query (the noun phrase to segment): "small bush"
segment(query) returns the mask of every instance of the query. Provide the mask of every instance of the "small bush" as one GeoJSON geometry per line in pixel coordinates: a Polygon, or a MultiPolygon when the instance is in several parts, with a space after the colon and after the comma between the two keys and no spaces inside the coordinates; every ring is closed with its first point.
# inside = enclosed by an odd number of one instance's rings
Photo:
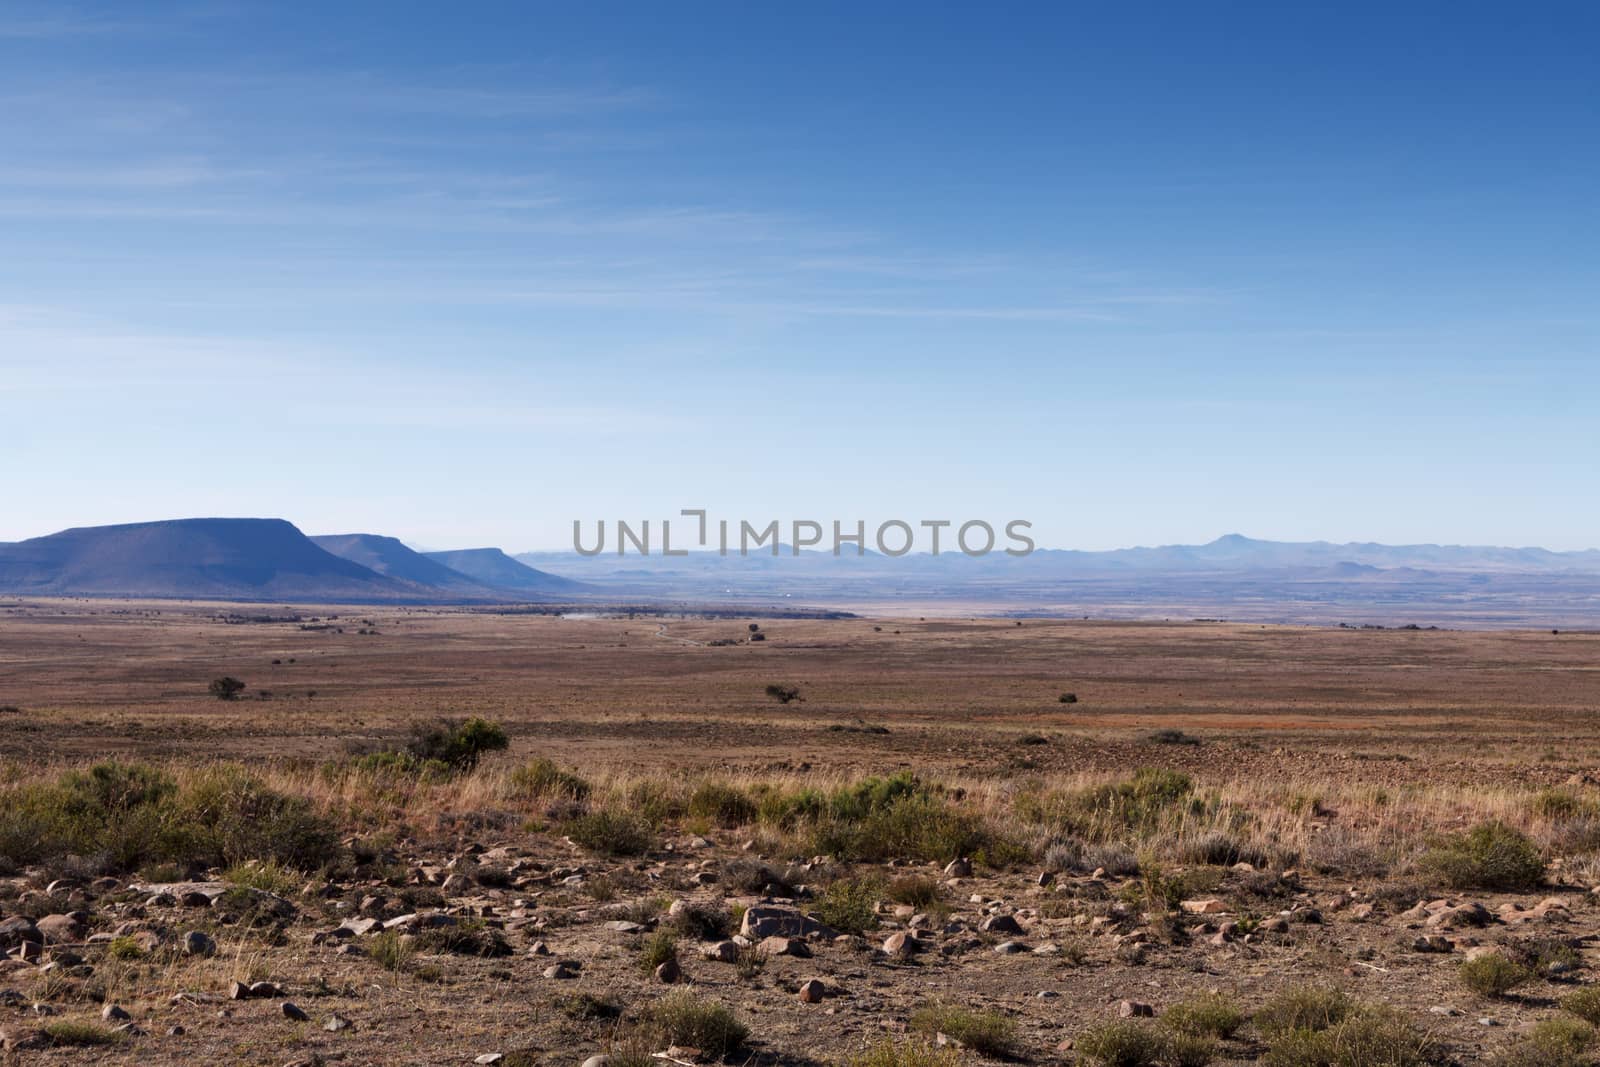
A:
{"type": "Polygon", "coordinates": [[[236,678],[229,676],[214,678],[209,684],[208,689],[211,695],[218,700],[227,701],[235,700],[242,691],[247,687],[245,683],[236,678]]]}
{"type": "Polygon", "coordinates": [[[1292,986],[1277,990],[1254,1015],[1255,1026],[1268,1038],[1294,1030],[1322,1031],[1340,1023],[1355,1010],[1355,1002],[1339,988],[1330,986],[1292,986]]]}
{"type": "Polygon", "coordinates": [[[647,972],[652,972],[659,966],[677,958],[677,936],[673,931],[666,929],[658,929],[645,939],[641,947],[639,961],[641,968],[647,972]]]}
{"type": "Polygon", "coordinates": [[[919,1042],[897,1042],[885,1037],[863,1052],[850,1057],[844,1061],[844,1067],[961,1067],[964,1061],[954,1049],[938,1048],[919,1042]]]}
{"type": "Polygon", "coordinates": [[[54,1045],[62,1047],[92,1047],[116,1044],[122,1040],[122,1035],[96,1024],[67,1020],[47,1022],[42,1028],[54,1045]]]}
{"type": "Polygon", "coordinates": [[[1577,1020],[1558,1017],[1538,1022],[1521,1038],[1501,1052],[1492,1062],[1498,1067],[1590,1067],[1594,1061],[1589,1053],[1596,1041],[1596,1033],[1593,1027],[1577,1020]]]}
{"type": "Polygon", "coordinates": [[[512,955],[512,948],[500,931],[476,920],[463,920],[454,925],[428,928],[415,935],[415,945],[418,951],[434,954],[450,954],[469,957],[498,958],[512,955]]]}
{"type": "Polygon", "coordinates": [[[883,884],[875,878],[838,879],[827,887],[812,906],[811,913],[817,920],[842,933],[861,935],[877,926],[876,903],[883,890],[883,884]]]}
{"type": "Polygon", "coordinates": [[[926,910],[940,900],[940,884],[938,880],[927,876],[910,875],[897,878],[890,882],[885,892],[889,899],[898,904],[911,906],[921,911],[926,910]]]}
{"type": "Polygon", "coordinates": [[[1058,699],[1059,703],[1066,704],[1076,704],[1078,701],[1077,694],[1070,692],[1061,693],[1058,699]]]}
{"type": "Polygon", "coordinates": [[[1314,1029],[1291,1029],[1277,1032],[1263,1061],[1269,1067],[1423,1067],[1437,1060],[1437,1050],[1429,1038],[1393,1010],[1358,1005],[1342,1020],[1326,1028],[1314,1029]]]}
{"type": "Polygon", "coordinates": [[[997,1058],[1008,1058],[1015,1054],[1015,1025],[1008,1017],[992,1012],[981,1011],[953,1005],[929,1003],[916,1010],[907,1022],[911,1029],[931,1036],[942,1033],[982,1055],[997,1058]]]}
{"type": "Polygon", "coordinates": [[[1164,1032],[1150,1025],[1127,1020],[1106,1024],[1092,1028],[1081,1036],[1076,1044],[1090,1059],[1106,1067],[1204,1067],[1215,1055],[1215,1045],[1207,1038],[1181,1033],[1164,1032]]]}
{"type": "Polygon", "coordinates": [[[733,928],[728,910],[720,906],[700,904],[687,904],[668,919],[668,924],[682,936],[702,941],[723,939],[731,934],[733,928]]]}
{"type": "Polygon", "coordinates": [[[1186,1035],[1229,1039],[1246,1021],[1246,1014],[1232,998],[1220,993],[1212,993],[1189,999],[1169,1007],[1161,1016],[1162,1023],[1171,1030],[1186,1035]]]}
{"type": "Polygon", "coordinates": [[[1565,1011],[1592,1025],[1600,1025],[1600,986],[1591,985],[1578,990],[1563,998],[1560,1006],[1565,1011]]]}
{"type": "Polygon", "coordinates": [[[797,700],[803,700],[798,687],[775,684],[770,684],[765,688],[766,695],[780,703],[786,705],[797,700]]]}
{"type": "Polygon", "coordinates": [[[1200,739],[1175,728],[1166,728],[1151,732],[1146,739],[1155,744],[1195,746],[1201,744],[1200,739]]]}
{"type": "Polygon", "coordinates": [[[727,1007],[719,1002],[703,1000],[690,990],[680,989],[669,993],[643,1010],[644,1023],[659,1033],[667,1043],[696,1048],[713,1057],[726,1057],[741,1048],[749,1035],[749,1028],[727,1007]]]}
{"type": "Polygon", "coordinates": [[[1499,997],[1531,980],[1534,974],[1530,969],[1498,952],[1491,952],[1465,962],[1460,966],[1460,979],[1469,990],[1486,997],[1499,997]]]}
{"type": "Polygon", "coordinates": [[[615,856],[632,856],[646,854],[654,840],[649,825],[633,813],[617,813],[607,809],[600,809],[568,821],[562,825],[562,831],[577,844],[592,851],[615,856]]]}
{"type": "Polygon", "coordinates": [[[469,771],[475,768],[484,754],[509,748],[509,738],[501,726],[479,717],[473,717],[461,722],[446,719],[433,723],[418,723],[413,726],[411,739],[407,745],[407,752],[417,760],[425,762],[436,761],[458,771],[469,771]]]}
{"type": "Polygon", "coordinates": [[[1419,867],[1449,887],[1459,889],[1528,890],[1540,884],[1544,876],[1544,864],[1536,845],[1518,830],[1497,821],[1479,825],[1468,832],[1443,839],[1419,860],[1419,867]]]}
{"type": "Polygon", "coordinates": [[[303,875],[275,861],[249,861],[229,868],[222,875],[223,880],[233,885],[255,889],[280,896],[287,897],[295,893],[304,881],[303,875]]]}
{"type": "Polygon", "coordinates": [[[404,938],[398,930],[386,930],[368,939],[366,945],[370,958],[386,969],[395,972],[404,971],[415,953],[412,943],[404,938]]]}
{"type": "Polygon", "coordinates": [[[756,803],[744,791],[723,783],[707,782],[696,788],[689,798],[687,806],[688,814],[693,817],[707,820],[714,825],[726,828],[738,827],[755,821],[758,811],[756,803]]]}
{"type": "Polygon", "coordinates": [[[141,959],[146,955],[145,950],[136,939],[130,936],[124,936],[113,939],[107,947],[107,955],[115,959],[127,961],[141,959]]]}
{"type": "Polygon", "coordinates": [[[589,783],[575,774],[562,770],[549,758],[539,757],[514,769],[510,777],[510,787],[515,797],[525,800],[562,799],[574,801],[584,801],[590,795],[591,787],[589,783]]]}

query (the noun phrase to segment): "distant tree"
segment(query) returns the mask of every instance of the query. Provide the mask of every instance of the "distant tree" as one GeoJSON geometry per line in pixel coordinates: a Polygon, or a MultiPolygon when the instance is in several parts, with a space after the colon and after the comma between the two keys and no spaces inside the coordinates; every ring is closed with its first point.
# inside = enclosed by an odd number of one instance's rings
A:
{"type": "Polygon", "coordinates": [[[246,683],[230,676],[224,676],[213,679],[209,685],[209,691],[217,700],[232,701],[246,688],[246,683]]]}
{"type": "Polygon", "coordinates": [[[765,693],[770,697],[785,705],[797,700],[803,700],[797,687],[771,684],[766,687],[765,693]]]}
{"type": "Polygon", "coordinates": [[[1078,698],[1075,693],[1065,692],[1060,695],[1059,702],[1065,704],[1074,704],[1078,702],[1078,698]]]}
{"type": "Polygon", "coordinates": [[[502,726],[479,717],[474,717],[461,722],[446,719],[431,723],[425,722],[414,724],[406,751],[418,761],[438,761],[455,770],[471,770],[477,765],[482,755],[488,752],[505,750],[509,745],[509,739],[502,726]]]}
{"type": "Polygon", "coordinates": [[[748,628],[751,633],[759,632],[760,628],[759,624],[753,622],[749,624],[748,628]]]}

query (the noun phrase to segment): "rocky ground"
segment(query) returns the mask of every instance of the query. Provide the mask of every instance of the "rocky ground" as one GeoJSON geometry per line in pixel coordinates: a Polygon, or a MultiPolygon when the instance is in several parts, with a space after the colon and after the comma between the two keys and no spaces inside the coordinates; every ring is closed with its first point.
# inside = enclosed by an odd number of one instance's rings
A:
{"type": "MultiPolygon", "coordinates": [[[[1168,912],[1150,908],[1146,878],[924,865],[767,864],[735,834],[671,838],[648,857],[608,861],[544,833],[429,850],[401,842],[369,861],[387,875],[264,891],[216,881],[158,884],[112,879],[12,879],[0,904],[0,1029],[14,1062],[315,1064],[534,1063],[636,1062],[641,1052],[688,1064],[720,1058],[647,1025],[651,1006],[674,989],[731,1009],[750,1032],[728,1063],[844,1063],[885,1038],[960,1048],[960,1034],[940,1034],[940,1012],[959,1007],[992,1014],[1001,1045],[957,1054],[1034,1063],[1095,1063],[1077,1048],[1086,1029],[1120,1017],[1156,1016],[1197,993],[1220,992],[1247,1013],[1287,986],[1335,984],[1366,1001],[1393,1005],[1431,1039],[1439,1062],[1482,1063],[1591,976],[1599,907],[1581,888],[1552,886],[1532,894],[1435,898],[1412,885],[1343,883],[1244,866],[1191,869],[1187,884],[1203,888],[1168,912]],[[1463,987],[1461,962],[1497,950],[1538,972],[1510,995],[1486,998],[1463,987]],[[846,877],[874,889],[858,934],[825,926],[827,887],[846,877]]],[[[1248,1023],[1215,1048],[1215,1063],[1256,1062],[1268,1047],[1248,1023]]]]}

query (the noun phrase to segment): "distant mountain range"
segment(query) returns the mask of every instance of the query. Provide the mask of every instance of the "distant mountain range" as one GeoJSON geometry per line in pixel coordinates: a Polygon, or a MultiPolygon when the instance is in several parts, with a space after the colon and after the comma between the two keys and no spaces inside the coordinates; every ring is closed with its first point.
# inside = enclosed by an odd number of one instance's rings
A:
{"type": "Polygon", "coordinates": [[[525,601],[539,598],[530,594],[541,588],[581,594],[583,587],[507,559],[506,585],[489,584],[415,552],[394,538],[363,533],[309,538],[289,522],[279,519],[197,518],[76,529],[0,546],[0,593],[42,595],[106,595],[196,599],[455,602],[464,601],[525,601]]]}
{"type": "Polygon", "coordinates": [[[1233,533],[1202,545],[1176,545],[1100,551],[1040,550],[1027,557],[912,554],[900,557],[817,552],[720,556],[706,551],[671,557],[542,551],[513,557],[496,548],[418,553],[392,536],[362,533],[308,537],[282,519],[187,519],[78,529],[0,546],[0,593],[209,599],[503,604],[526,602],[685,608],[712,605],[755,611],[807,607],[893,610],[895,605],[946,606],[943,610],[1107,617],[1210,617],[1286,621],[1428,622],[1493,625],[1600,625],[1600,551],[1555,552],[1537,548],[1265,542],[1233,533]]]}

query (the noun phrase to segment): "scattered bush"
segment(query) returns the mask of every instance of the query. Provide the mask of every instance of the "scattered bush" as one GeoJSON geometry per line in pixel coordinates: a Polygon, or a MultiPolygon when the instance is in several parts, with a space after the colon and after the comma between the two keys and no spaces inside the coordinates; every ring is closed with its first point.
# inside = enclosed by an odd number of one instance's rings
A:
{"type": "Polygon", "coordinates": [[[798,700],[804,701],[798,687],[775,684],[768,684],[765,689],[766,695],[780,703],[785,705],[798,700]]]}
{"type": "Polygon", "coordinates": [[[872,878],[838,879],[826,888],[811,907],[811,914],[819,921],[841,933],[860,935],[877,926],[876,903],[883,890],[882,882],[872,878]]]}
{"type": "Polygon", "coordinates": [[[1078,700],[1077,694],[1070,692],[1064,692],[1058,697],[1059,703],[1066,704],[1076,704],[1078,700]]]}
{"type": "Polygon", "coordinates": [[[1501,822],[1496,821],[1479,825],[1468,832],[1444,838],[1420,859],[1419,867],[1452,889],[1528,890],[1537,886],[1544,878],[1544,864],[1536,845],[1519,831],[1501,822]]]}
{"type": "Polygon", "coordinates": [[[919,1042],[896,1042],[885,1037],[865,1051],[844,1060],[844,1067],[960,1067],[964,1062],[955,1050],[947,1048],[938,1048],[919,1042]]]}
{"type": "Polygon", "coordinates": [[[1491,952],[1466,961],[1460,967],[1460,979],[1469,990],[1486,997],[1499,997],[1533,979],[1533,971],[1499,952],[1491,952]]]}
{"type": "Polygon", "coordinates": [[[479,717],[473,717],[461,722],[446,719],[433,723],[418,723],[413,725],[411,739],[407,745],[407,751],[414,759],[424,762],[437,762],[459,771],[469,771],[475,768],[484,754],[509,748],[509,738],[501,726],[479,717]]]}
{"type": "Polygon", "coordinates": [[[1280,1029],[1274,1032],[1269,1049],[1262,1062],[1269,1067],[1397,1067],[1420,1067],[1435,1062],[1438,1052],[1430,1038],[1416,1029],[1398,1013],[1389,1009],[1348,1003],[1346,1017],[1326,1027],[1280,1029]]]}
{"type": "Polygon", "coordinates": [[[218,700],[229,701],[235,700],[242,691],[247,687],[245,683],[236,678],[229,676],[214,678],[208,685],[209,693],[218,700]]]}
{"type": "Polygon", "coordinates": [[[370,958],[386,969],[397,973],[405,970],[415,953],[413,943],[407,939],[397,930],[386,930],[369,938],[365,943],[370,958]]]}
{"type": "Polygon", "coordinates": [[[729,1008],[719,1002],[703,1000],[690,990],[680,989],[671,992],[646,1008],[643,1013],[645,1024],[659,1033],[667,1043],[696,1048],[713,1057],[726,1057],[739,1049],[748,1037],[749,1029],[729,1008]]]}
{"type": "Polygon", "coordinates": [[[754,821],[758,812],[756,803],[742,790],[723,783],[707,782],[697,787],[688,799],[687,810],[691,817],[706,819],[714,825],[726,828],[738,827],[754,821]]]}
{"type": "Polygon", "coordinates": [[[510,788],[516,797],[526,800],[563,799],[574,801],[584,801],[591,792],[591,785],[579,776],[561,769],[549,758],[539,757],[514,769],[510,777],[510,788]]]}
{"type": "Polygon", "coordinates": [[[1165,728],[1151,732],[1146,739],[1152,743],[1170,745],[1180,745],[1195,746],[1201,744],[1200,739],[1175,728],[1165,728]]]}
{"type": "Polygon", "coordinates": [[[912,1030],[931,1035],[942,1033],[982,1055],[997,1058],[1008,1058],[1015,1054],[1015,1025],[1010,1019],[997,1013],[971,1009],[953,1005],[931,1003],[918,1008],[907,1022],[912,1030]]]}
{"type": "Polygon", "coordinates": [[[1180,1002],[1166,1009],[1161,1016],[1162,1023],[1174,1032],[1200,1037],[1231,1038],[1246,1020],[1246,1014],[1232,998],[1220,993],[1210,993],[1180,1002]]]}
{"type": "Polygon", "coordinates": [[[1207,1038],[1178,1032],[1164,1032],[1152,1025],[1126,1020],[1093,1027],[1079,1038],[1077,1045],[1090,1059],[1106,1067],[1204,1067],[1216,1054],[1215,1044],[1207,1038]]]}
{"type": "Polygon", "coordinates": [[[704,941],[724,939],[732,933],[733,927],[728,909],[720,906],[705,904],[688,904],[681,908],[667,920],[671,927],[683,937],[704,941]]]}
{"type": "Polygon", "coordinates": [[[500,931],[477,920],[462,920],[454,925],[433,927],[418,932],[415,936],[415,947],[419,952],[487,958],[501,958],[512,954],[512,948],[500,931]]]}
{"type": "Polygon", "coordinates": [[[562,832],[582,847],[607,855],[624,856],[642,855],[648,851],[654,839],[649,825],[636,815],[629,812],[618,813],[603,808],[569,820],[562,825],[562,832]]]}
{"type": "Polygon", "coordinates": [[[1592,1025],[1600,1025],[1600,986],[1590,985],[1571,993],[1561,1001],[1561,1008],[1592,1025]]]}
{"type": "Polygon", "coordinates": [[[1321,1031],[1338,1024],[1350,1016],[1356,1007],[1355,1001],[1340,989],[1330,986],[1289,986],[1278,989],[1254,1015],[1254,1024],[1268,1038],[1296,1030],[1321,1031]]]}
{"type": "Polygon", "coordinates": [[[59,1047],[92,1047],[112,1045],[122,1041],[122,1035],[105,1027],[91,1023],[67,1020],[59,1020],[46,1023],[42,1028],[53,1044],[59,1047]]]}
{"type": "Polygon", "coordinates": [[[647,972],[652,972],[659,966],[677,958],[677,935],[669,929],[658,929],[645,939],[640,950],[640,966],[647,972]]]}
{"type": "Polygon", "coordinates": [[[1596,1031],[1589,1024],[1572,1019],[1558,1017],[1537,1022],[1525,1035],[1501,1052],[1492,1062],[1498,1067],[1590,1067],[1594,1062],[1589,1053],[1596,1041],[1596,1031]]]}
{"type": "Polygon", "coordinates": [[[924,912],[940,900],[940,884],[938,880],[927,876],[909,875],[897,878],[890,882],[885,892],[888,898],[898,904],[907,905],[924,912]]]}

